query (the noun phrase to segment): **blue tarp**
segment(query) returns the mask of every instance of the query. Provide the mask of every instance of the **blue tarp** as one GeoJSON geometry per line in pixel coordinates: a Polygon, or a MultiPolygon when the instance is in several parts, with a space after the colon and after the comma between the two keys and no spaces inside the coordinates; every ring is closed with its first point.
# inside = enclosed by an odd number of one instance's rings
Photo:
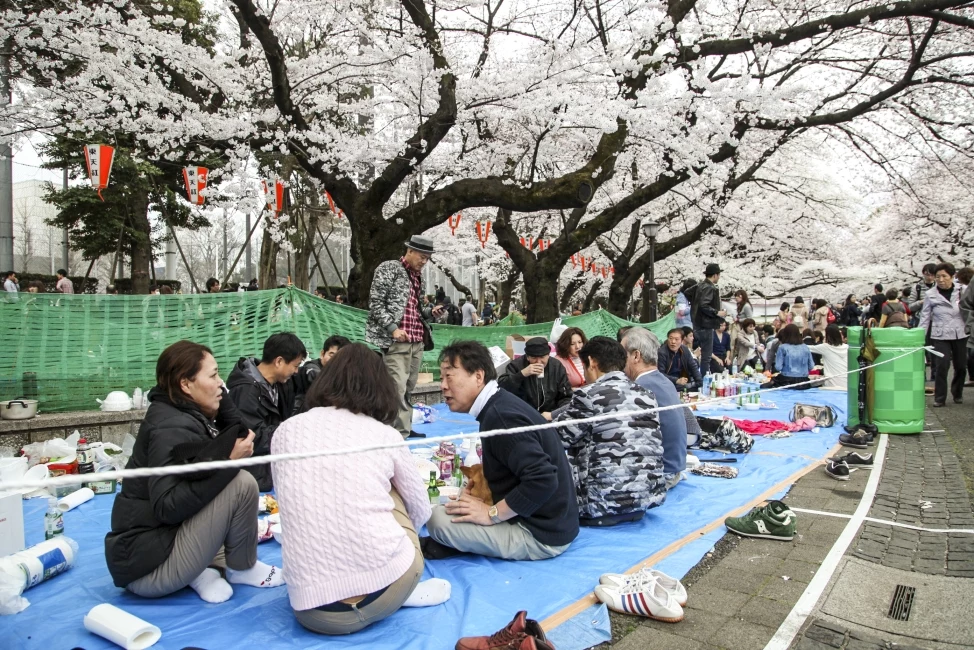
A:
{"type": "MultiPolygon", "coordinates": [[[[261,589],[235,585],[233,598],[219,605],[204,604],[189,588],[162,599],[146,600],[114,587],[105,565],[102,541],[109,527],[113,496],[100,496],[64,515],[66,533],[80,543],[80,559],[74,568],[24,593],[32,605],[21,614],[0,618],[0,635],[6,648],[37,649],[82,647],[91,650],[114,648],[112,644],[85,631],[82,622],[85,613],[97,604],[108,602],[160,627],[164,634],[156,647],[173,650],[191,646],[216,650],[236,645],[270,648],[280,647],[439,650],[451,649],[459,636],[491,633],[506,624],[517,610],[526,609],[531,617],[542,620],[590,593],[603,572],[623,572],[673,542],[746,503],[823,455],[834,445],[841,430],[838,426],[815,433],[803,431],[783,440],[758,437],[751,453],[738,456],[739,478],[731,480],[691,475],[670,492],[664,505],[648,512],[641,522],[604,529],[583,529],[568,551],[558,558],[537,562],[509,562],[467,555],[426,563],[426,577],[446,578],[454,586],[451,600],[434,608],[404,609],[368,629],[348,637],[320,637],[305,631],[294,621],[285,588],[261,589]]],[[[786,420],[793,402],[831,405],[844,415],[846,398],[844,392],[815,390],[773,392],[778,410],[711,412],[709,416],[786,420]]],[[[582,649],[582,637],[594,642],[608,629],[604,611],[592,608],[570,623],[589,635],[555,629],[559,650],[582,649]]],[[[657,567],[673,576],[684,576],[723,534],[721,527],[662,560],[657,567]]],[[[418,428],[431,435],[475,431],[476,423],[466,415],[452,414],[437,406],[438,422],[418,428]]],[[[28,546],[43,541],[43,498],[24,502],[28,546]]],[[[259,546],[259,559],[269,563],[281,562],[280,546],[272,540],[259,546]]],[[[715,455],[708,452],[697,453],[702,460],[715,455]]]]}

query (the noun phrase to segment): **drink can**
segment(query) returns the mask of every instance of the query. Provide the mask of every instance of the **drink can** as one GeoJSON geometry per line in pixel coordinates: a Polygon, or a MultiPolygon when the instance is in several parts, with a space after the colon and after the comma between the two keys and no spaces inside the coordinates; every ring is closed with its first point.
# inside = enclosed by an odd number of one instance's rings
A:
{"type": "Polygon", "coordinates": [[[439,468],[439,478],[442,480],[447,481],[451,479],[453,471],[453,456],[443,457],[435,456],[434,460],[437,464],[439,468]]]}

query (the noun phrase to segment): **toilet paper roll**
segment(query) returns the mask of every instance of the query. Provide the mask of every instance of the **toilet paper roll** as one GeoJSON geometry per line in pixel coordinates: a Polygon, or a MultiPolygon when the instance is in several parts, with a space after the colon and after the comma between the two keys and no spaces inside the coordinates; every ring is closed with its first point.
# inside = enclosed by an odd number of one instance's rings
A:
{"type": "Polygon", "coordinates": [[[104,638],[128,650],[141,650],[155,644],[162,636],[161,630],[156,626],[110,604],[103,604],[93,607],[84,618],[84,625],[87,630],[104,638]]]}
{"type": "Polygon", "coordinates": [[[94,492],[88,488],[82,488],[64,497],[58,501],[58,507],[63,512],[67,512],[80,505],[86,502],[94,497],[94,492]]]}

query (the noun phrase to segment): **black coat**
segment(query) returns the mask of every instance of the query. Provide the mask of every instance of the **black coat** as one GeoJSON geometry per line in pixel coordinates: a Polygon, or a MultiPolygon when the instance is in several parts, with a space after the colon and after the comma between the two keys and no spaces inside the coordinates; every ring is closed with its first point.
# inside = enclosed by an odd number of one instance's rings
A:
{"type": "Polygon", "coordinates": [[[315,359],[305,363],[293,377],[293,381],[295,392],[294,406],[293,410],[294,414],[300,413],[307,410],[304,406],[304,400],[306,394],[315,380],[320,374],[323,368],[322,364],[320,359],[315,359]]]}
{"type": "MultiPolygon", "coordinates": [[[[539,542],[554,546],[570,544],[576,538],[579,528],[576,488],[566,453],[555,429],[544,429],[515,434],[483,437],[483,472],[495,503],[503,500],[519,516],[516,520],[524,525],[539,542]]],[[[501,388],[487,402],[477,417],[482,432],[545,423],[545,419],[521,400],[501,388]]]]}
{"type": "MultiPolygon", "coordinates": [[[[295,413],[295,383],[293,378],[282,384],[277,384],[278,398],[276,406],[264,382],[259,382],[244,368],[247,361],[257,362],[256,359],[241,358],[234,367],[226,381],[230,398],[239,410],[243,425],[255,432],[253,456],[270,455],[271,441],[276,428],[285,420],[295,413]]],[[[273,489],[270,464],[254,466],[246,468],[257,479],[260,490],[265,492],[273,489]]]]}
{"type": "Polygon", "coordinates": [[[570,401],[573,392],[564,366],[557,360],[549,356],[543,379],[535,376],[527,377],[520,373],[529,365],[526,356],[522,356],[509,363],[504,374],[498,380],[498,385],[521,399],[541,413],[550,412],[570,401]]]}
{"type": "MultiPolygon", "coordinates": [[[[203,509],[233,480],[239,470],[229,469],[209,472],[148,478],[127,478],[113,504],[110,530],[105,539],[106,563],[116,586],[123,587],[155,570],[169,557],[180,525],[203,509]]],[[[224,397],[216,421],[209,420],[192,404],[171,402],[166,394],[157,387],[149,392],[150,405],[141,424],[127,469],[164,466],[195,461],[228,459],[238,435],[239,415],[228,398],[224,397]],[[227,428],[222,435],[218,426],[227,428]]]]}
{"type": "Polygon", "coordinates": [[[691,320],[696,330],[718,329],[723,318],[717,314],[722,309],[718,287],[709,280],[705,279],[687,290],[684,294],[691,302],[691,320]]]}
{"type": "Polygon", "coordinates": [[[702,385],[702,378],[699,366],[686,346],[682,345],[676,354],[672,352],[665,343],[659,347],[658,358],[658,369],[673,382],[677,390],[698,391],[702,385]],[[673,361],[676,355],[679,354],[682,366],[682,373],[676,371],[673,361]],[[676,384],[677,380],[681,378],[681,374],[688,379],[688,383],[682,386],[676,384]]]}

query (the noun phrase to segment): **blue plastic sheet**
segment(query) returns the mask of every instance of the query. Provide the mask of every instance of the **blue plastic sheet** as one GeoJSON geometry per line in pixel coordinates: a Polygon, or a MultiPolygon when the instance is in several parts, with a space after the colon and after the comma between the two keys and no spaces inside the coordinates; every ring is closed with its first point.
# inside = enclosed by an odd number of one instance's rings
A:
{"type": "MultiPolygon", "coordinates": [[[[294,621],[285,588],[263,589],[235,585],[233,598],[223,604],[205,604],[189,588],[156,601],[137,597],[113,586],[103,556],[103,539],[110,526],[111,496],[99,496],[64,515],[66,534],[79,541],[81,549],[76,567],[24,593],[32,605],[20,614],[0,618],[0,636],[6,649],[38,649],[82,647],[91,650],[114,648],[112,644],[85,631],[82,617],[95,605],[108,602],[160,627],[164,634],[156,647],[173,650],[191,646],[216,650],[236,645],[241,647],[366,648],[379,649],[442,650],[452,648],[460,636],[492,633],[509,622],[515,612],[524,608],[532,618],[542,620],[590,593],[603,572],[623,572],[663,548],[751,500],[822,456],[834,445],[841,430],[838,426],[815,433],[802,431],[782,440],[757,437],[752,453],[737,456],[738,478],[731,480],[691,475],[671,491],[662,507],[651,510],[641,522],[604,529],[583,528],[576,542],[560,557],[540,562],[512,562],[465,555],[427,563],[425,575],[448,579],[454,587],[450,601],[439,607],[401,610],[387,619],[349,637],[323,637],[307,632],[294,621]]],[[[785,420],[794,402],[832,405],[844,415],[846,398],[843,392],[812,390],[773,393],[778,410],[711,412],[707,416],[785,420]]],[[[598,643],[608,631],[607,618],[599,625],[599,608],[591,608],[553,632],[560,650],[577,650],[598,643]]],[[[725,529],[720,527],[663,559],[656,567],[671,575],[684,576],[722,535],[725,529]]],[[[466,415],[452,414],[437,406],[438,421],[416,428],[430,435],[476,431],[476,422],[466,415]]],[[[43,498],[24,502],[28,546],[43,540],[43,498]]],[[[272,540],[259,546],[259,559],[269,563],[281,562],[280,546],[272,540]]],[[[719,455],[701,451],[697,454],[702,460],[719,455]]]]}

